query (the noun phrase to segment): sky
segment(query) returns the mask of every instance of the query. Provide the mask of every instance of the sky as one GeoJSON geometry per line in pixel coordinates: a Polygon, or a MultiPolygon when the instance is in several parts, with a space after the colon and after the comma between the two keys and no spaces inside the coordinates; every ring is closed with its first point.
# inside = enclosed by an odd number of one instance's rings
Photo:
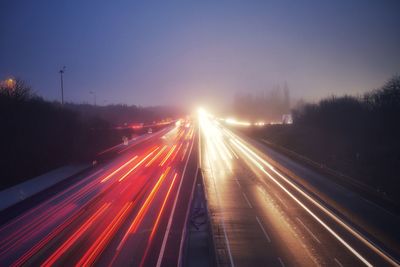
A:
{"type": "Polygon", "coordinates": [[[225,0],[203,1],[145,1],[17,0],[1,0],[0,8],[0,78],[17,77],[29,83],[38,94],[49,100],[60,100],[60,77],[58,72],[62,66],[66,66],[64,78],[66,100],[80,103],[94,101],[90,91],[95,91],[98,104],[124,103],[144,106],[153,105],[230,105],[236,92],[258,92],[286,82],[293,97],[314,101],[329,95],[359,94],[380,86],[393,75],[400,73],[400,1],[395,0],[309,1],[225,0]]]}

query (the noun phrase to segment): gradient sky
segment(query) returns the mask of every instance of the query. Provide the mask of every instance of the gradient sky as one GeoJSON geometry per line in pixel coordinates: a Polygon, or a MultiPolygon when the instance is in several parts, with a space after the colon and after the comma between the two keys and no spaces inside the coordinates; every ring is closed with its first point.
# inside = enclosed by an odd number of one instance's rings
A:
{"type": "Polygon", "coordinates": [[[395,0],[369,1],[283,1],[251,0],[177,1],[117,1],[1,0],[0,8],[0,79],[10,76],[19,77],[30,83],[37,93],[50,100],[60,98],[58,70],[65,64],[65,97],[66,101],[89,102],[92,98],[88,91],[96,90],[99,104],[120,103],[147,105],[190,103],[229,104],[237,91],[259,91],[280,83],[287,82],[294,97],[312,100],[332,94],[359,93],[378,87],[393,75],[400,72],[400,1],[395,0]]]}

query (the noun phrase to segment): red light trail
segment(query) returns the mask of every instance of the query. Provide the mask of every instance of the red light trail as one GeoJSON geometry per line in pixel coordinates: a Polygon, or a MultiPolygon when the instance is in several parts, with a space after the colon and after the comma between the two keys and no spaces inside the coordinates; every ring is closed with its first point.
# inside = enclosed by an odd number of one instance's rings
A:
{"type": "Polygon", "coordinates": [[[156,236],[164,236],[167,224],[167,211],[171,209],[170,196],[178,194],[177,184],[184,178],[184,169],[188,163],[181,160],[190,156],[186,151],[195,139],[186,140],[187,135],[193,133],[192,128],[176,126],[153,134],[120,154],[116,158],[97,167],[84,177],[41,203],[35,206],[0,228],[0,262],[10,266],[32,265],[49,266],[56,264],[64,265],[89,266],[98,261],[118,265],[134,260],[139,264],[151,250],[157,251],[161,245],[153,242],[156,236]],[[128,255],[129,247],[144,242],[136,236],[140,229],[140,236],[146,233],[146,246],[128,255]],[[147,234],[143,229],[151,229],[147,234]]]}

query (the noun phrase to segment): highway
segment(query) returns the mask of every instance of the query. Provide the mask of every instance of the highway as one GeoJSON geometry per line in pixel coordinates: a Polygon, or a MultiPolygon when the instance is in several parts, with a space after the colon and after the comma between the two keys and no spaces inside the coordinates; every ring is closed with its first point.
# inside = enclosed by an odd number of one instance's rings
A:
{"type": "Polygon", "coordinates": [[[231,131],[210,114],[200,109],[199,113],[200,129],[200,166],[203,173],[205,188],[213,233],[218,266],[399,266],[399,231],[400,219],[394,215],[376,207],[373,203],[366,201],[356,194],[325,179],[313,180],[312,171],[303,169],[301,173],[293,163],[279,164],[285,160],[282,156],[276,155],[261,145],[231,131]],[[381,224],[381,232],[385,232],[385,226],[392,235],[381,239],[379,234],[374,235],[373,226],[378,219],[381,224]],[[354,210],[362,205],[363,209],[354,210]]]}
{"type": "Polygon", "coordinates": [[[126,146],[117,146],[117,157],[104,163],[99,164],[75,182],[30,205],[20,214],[2,224],[0,228],[0,260],[1,266],[123,266],[177,266],[181,259],[183,235],[198,162],[196,125],[187,120],[183,125],[171,127],[148,136],[137,142],[133,142],[126,146]]]}
{"type": "Polygon", "coordinates": [[[196,121],[191,121],[131,140],[127,145],[119,145],[101,152],[100,157],[111,152],[113,158],[100,163],[69,183],[64,183],[17,207],[3,215],[0,231],[0,266],[177,266],[181,263],[188,215],[199,162],[202,172],[218,266],[399,266],[399,231],[400,219],[354,193],[289,160],[282,155],[267,148],[260,143],[233,132],[207,113],[199,112],[199,133],[196,121]]]}

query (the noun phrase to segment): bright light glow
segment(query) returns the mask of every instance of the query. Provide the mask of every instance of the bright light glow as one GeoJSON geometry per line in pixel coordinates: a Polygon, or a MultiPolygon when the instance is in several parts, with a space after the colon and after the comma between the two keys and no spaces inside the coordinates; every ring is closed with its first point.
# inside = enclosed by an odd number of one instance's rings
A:
{"type": "Polygon", "coordinates": [[[16,80],[12,78],[7,78],[9,79],[6,79],[2,81],[0,81],[0,86],[2,86],[8,89],[15,89],[16,84],[16,80]]]}
{"type": "Polygon", "coordinates": [[[221,127],[216,119],[212,116],[202,111],[199,114],[199,121],[200,129],[204,137],[205,141],[205,147],[206,151],[205,155],[209,155],[210,158],[214,161],[218,160],[222,164],[226,164],[229,170],[232,170],[232,161],[233,157],[232,154],[226,146],[224,137],[221,130],[221,127]]]}
{"type": "Polygon", "coordinates": [[[197,112],[200,117],[201,116],[206,116],[207,114],[207,113],[204,108],[200,107],[197,109],[197,112]]]}
{"type": "Polygon", "coordinates": [[[56,250],[41,266],[53,266],[56,261],[78,240],[86,231],[104,212],[111,204],[112,203],[105,203],[87,220],[86,220],[84,224],[75,232],[56,250]]]}
{"type": "Polygon", "coordinates": [[[282,179],[285,182],[302,195],[339,224],[370,248],[391,264],[397,267],[397,262],[394,260],[374,244],[363,236],[356,230],[344,222],[344,221],[321,204],[279,172],[255,152],[237,138],[232,134],[228,134],[232,137],[231,141],[235,146],[240,151],[248,158],[265,174],[286,193],[313,218],[320,224],[352,253],[367,266],[374,266],[366,259],[337,233],[312,211],[299,199],[286,188],[283,183],[282,183],[268,172],[262,165],[263,164],[282,179]]]}
{"type": "Polygon", "coordinates": [[[245,126],[251,126],[251,123],[246,121],[239,121],[233,118],[229,118],[225,119],[225,122],[232,125],[245,126]]]}

